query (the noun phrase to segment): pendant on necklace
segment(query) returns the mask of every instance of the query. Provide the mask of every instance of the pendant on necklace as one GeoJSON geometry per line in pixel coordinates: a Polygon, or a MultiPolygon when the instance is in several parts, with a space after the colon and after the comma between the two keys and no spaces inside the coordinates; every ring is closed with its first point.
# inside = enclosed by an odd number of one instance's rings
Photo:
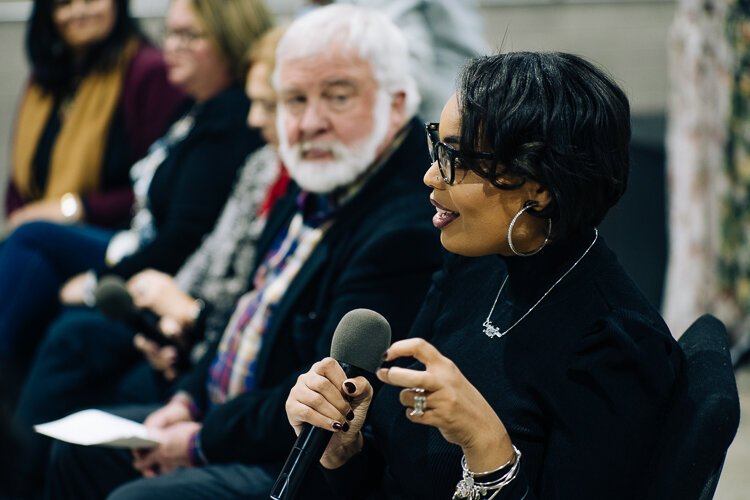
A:
{"type": "Polygon", "coordinates": [[[598,230],[596,227],[594,230],[595,235],[592,241],[582,254],[562,276],[560,276],[544,294],[518,319],[505,330],[501,332],[490,320],[496,306],[499,298],[508,280],[509,276],[508,274],[503,281],[487,317],[483,324],[483,331],[488,338],[501,338],[511,330],[531,313],[554,288],[570,273],[587,254],[595,244],[598,238],[598,230]]]}
{"type": "Polygon", "coordinates": [[[483,330],[485,334],[490,338],[497,337],[501,337],[502,335],[499,329],[494,325],[490,322],[489,318],[484,321],[483,326],[483,330]]]}

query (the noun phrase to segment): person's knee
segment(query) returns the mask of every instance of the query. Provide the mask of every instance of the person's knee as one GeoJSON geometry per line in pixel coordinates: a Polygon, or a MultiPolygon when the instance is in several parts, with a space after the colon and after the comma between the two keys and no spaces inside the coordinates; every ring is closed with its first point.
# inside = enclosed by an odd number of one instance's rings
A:
{"type": "Polygon", "coordinates": [[[152,481],[145,479],[139,479],[127,483],[119,487],[107,496],[107,500],[148,500],[154,498],[154,491],[150,484],[152,481]]]}
{"type": "Polygon", "coordinates": [[[41,356],[63,356],[68,359],[74,359],[86,353],[89,345],[95,334],[90,319],[78,314],[64,314],[51,325],[41,344],[39,351],[41,356]]]}
{"type": "Polygon", "coordinates": [[[32,221],[24,224],[15,229],[5,241],[3,245],[26,247],[34,247],[39,243],[49,241],[56,225],[52,223],[41,221],[32,221]]]}

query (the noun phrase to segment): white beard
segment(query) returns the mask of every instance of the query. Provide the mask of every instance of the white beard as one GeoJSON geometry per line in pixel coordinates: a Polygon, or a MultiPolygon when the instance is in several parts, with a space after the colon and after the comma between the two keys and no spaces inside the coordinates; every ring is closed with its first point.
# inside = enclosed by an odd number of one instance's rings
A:
{"type": "Polygon", "coordinates": [[[386,91],[378,91],[373,108],[373,131],[369,136],[347,146],[338,141],[304,141],[290,146],[284,123],[287,114],[280,105],[277,120],[279,140],[279,153],[293,180],[305,191],[316,193],[329,193],[341,187],[348,186],[360,177],[375,162],[380,147],[388,133],[390,116],[391,97],[386,91]],[[317,161],[303,159],[303,152],[313,148],[331,151],[333,160],[317,161]]]}

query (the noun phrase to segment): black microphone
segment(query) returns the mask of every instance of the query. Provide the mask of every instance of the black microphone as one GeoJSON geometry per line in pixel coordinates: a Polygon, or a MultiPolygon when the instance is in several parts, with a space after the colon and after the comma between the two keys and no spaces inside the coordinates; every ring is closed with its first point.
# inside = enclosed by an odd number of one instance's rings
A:
{"type": "Polygon", "coordinates": [[[160,317],[152,312],[136,307],[123,279],[115,275],[107,275],[99,279],[94,293],[95,305],[104,315],[113,320],[121,321],[129,325],[148,338],[156,342],[161,346],[175,344],[163,334],[158,325],[160,317]]]}
{"type": "MultiPolygon", "coordinates": [[[[368,309],[355,309],[345,314],[340,321],[333,335],[330,355],[339,362],[349,378],[362,375],[371,377],[382,363],[383,355],[391,343],[391,329],[386,319],[378,313],[368,309]]],[[[319,461],[332,435],[332,431],[305,424],[284,466],[271,491],[270,498],[274,500],[290,500],[295,498],[310,466],[319,461]]]]}

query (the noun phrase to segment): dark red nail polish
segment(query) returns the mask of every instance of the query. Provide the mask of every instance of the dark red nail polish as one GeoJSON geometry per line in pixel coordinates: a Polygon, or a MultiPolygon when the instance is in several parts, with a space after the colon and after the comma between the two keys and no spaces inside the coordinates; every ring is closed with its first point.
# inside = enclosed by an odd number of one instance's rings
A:
{"type": "Polygon", "coordinates": [[[332,428],[337,431],[341,431],[343,427],[341,423],[334,421],[331,425],[332,428]]]}
{"type": "Polygon", "coordinates": [[[346,416],[347,420],[353,420],[355,416],[353,412],[353,411],[350,410],[346,416]]]}
{"type": "Polygon", "coordinates": [[[349,430],[350,426],[347,422],[344,422],[342,426],[342,428],[343,432],[347,432],[349,430]]]}
{"type": "Polygon", "coordinates": [[[384,360],[387,359],[388,355],[388,351],[386,350],[383,355],[383,358],[384,360]]]}
{"type": "Polygon", "coordinates": [[[350,382],[345,382],[344,384],[347,392],[348,392],[351,394],[355,392],[356,391],[356,387],[354,383],[350,382]]]}

